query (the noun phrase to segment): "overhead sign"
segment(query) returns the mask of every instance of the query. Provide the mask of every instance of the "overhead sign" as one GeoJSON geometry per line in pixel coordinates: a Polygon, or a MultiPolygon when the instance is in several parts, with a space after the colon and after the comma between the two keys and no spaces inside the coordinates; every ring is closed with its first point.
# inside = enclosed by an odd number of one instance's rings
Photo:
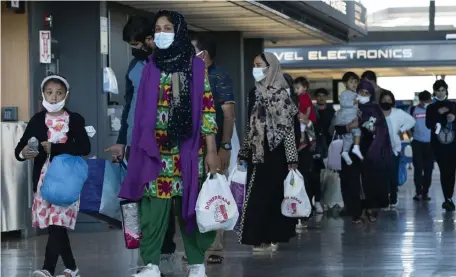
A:
{"type": "Polygon", "coordinates": [[[358,32],[364,35],[368,34],[367,33],[367,12],[365,7],[359,2],[351,0],[323,0],[319,1],[300,1],[311,7],[316,11],[324,14],[335,22],[341,23],[358,32]]]}
{"type": "Polygon", "coordinates": [[[409,63],[423,63],[423,65],[430,65],[433,63],[437,66],[444,65],[445,61],[456,61],[456,57],[454,54],[456,50],[456,43],[439,43],[421,44],[417,43],[408,45],[407,44],[395,45],[376,45],[367,43],[365,44],[357,44],[337,46],[319,46],[295,48],[270,48],[265,50],[274,53],[281,63],[284,68],[313,68],[344,67],[359,67],[364,66],[369,67],[392,66],[400,66],[409,63]]]}
{"type": "Polygon", "coordinates": [[[341,0],[321,0],[328,5],[332,8],[336,10],[345,15],[347,15],[347,5],[345,1],[341,0]]]}
{"type": "Polygon", "coordinates": [[[51,63],[52,56],[51,49],[51,32],[47,30],[43,31],[42,29],[40,32],[39,30],[39,37],[40,63],[44,63],[47,64],[51,63]]]}

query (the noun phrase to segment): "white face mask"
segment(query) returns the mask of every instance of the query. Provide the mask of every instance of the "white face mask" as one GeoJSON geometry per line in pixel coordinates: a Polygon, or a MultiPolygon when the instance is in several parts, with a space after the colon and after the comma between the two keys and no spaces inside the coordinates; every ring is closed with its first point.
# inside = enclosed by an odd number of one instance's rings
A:
{"type": "Polygon", "coordinates": [[[439,101],[443,101],[447,99],[447,95],[446,95],[442,98],[441,99],[436,96],[435,99],[439,101]]]}
{"type": "Polygon", "coordinates": [[[161,32],[159,33],[155,33],[154,38],[154,42],[156,46],[160,49],[166,49],[170,47],[170,46],[174,41],[175,34],[173,33],[169,33],[161,32]]]}
{"type": "Polygon", "coordinates": [[[261,81],[266,77],[264,73],[264,69],[266,68],[259,68],[255,67],[254,69],[253,67],[253,76],[256,81],[256,82],[260,82],[261,81]]]}
{"type": "Polygon", "coordinates": [[[369,102],[370,100],[370,96],[361,96],[359,94],[357,98],[360,104],[365,104],[369,102]]]}
{"type": "Polygon", "coordinates": [[[64,108],[66,100],[68,93],[67,94],[63,100],[57,103],[53,104],[52,104],[45,100],[44,94],[42,94],[43,98],[42,105],[43,103],[43,106],[48,112],[53,113],[61,111],[64,108]]]}

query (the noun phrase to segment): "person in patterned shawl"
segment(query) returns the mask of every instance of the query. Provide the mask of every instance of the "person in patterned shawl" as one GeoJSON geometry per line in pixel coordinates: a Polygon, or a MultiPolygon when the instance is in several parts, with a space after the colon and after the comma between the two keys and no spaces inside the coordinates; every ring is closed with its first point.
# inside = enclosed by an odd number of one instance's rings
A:
{"type": "Polygon", "coordinates": [[[138,201],[142,236],[140,247],[140,253],[145,265],[134,277],[159,277],[160,250],[168,227],[170,212],[174,206],[178,217],[189,265],[189,277],[205,277],[204,257],[206,251],[214,241],[215,232],[200,233],[196,225],[196,216],[195,207],[199,189],[207,172],[216,173],[220,168],[215,139],[217,128],[214,103],[204,63],[200,58],[195,57],[195,51],[188,36],[187,25],[182,14],[164,10],[157,13],[155,20],[155,32],[154,41],[157,48],[144,68],[139,88],[127,175],[122,185],[119,197],[134,201],[138,201]]]}
{"type": "Polygon", "coordinates": [[[298,109],[292,100],[287,90],[289,86],[284,77],[278,59],[273,53],[265,52],[255,57],[253,65],[253,76],[256,82],[256,86],[250,93],[248,99],[248,118],[244,138],[244,142],[238,155],[239,163],[247,163],[247,193],[240,224],[239,239],[242,244],[252,245],[255,252],[276,251],[278,243],[287,243],[295,234],[295,228],[297,220],[283,216],[281,212],[281,205],[284,194],[284,188],[283,183],[290,169],[297,169],[298,158],[296,138],[300,131],[297,122],[298,109]]]}

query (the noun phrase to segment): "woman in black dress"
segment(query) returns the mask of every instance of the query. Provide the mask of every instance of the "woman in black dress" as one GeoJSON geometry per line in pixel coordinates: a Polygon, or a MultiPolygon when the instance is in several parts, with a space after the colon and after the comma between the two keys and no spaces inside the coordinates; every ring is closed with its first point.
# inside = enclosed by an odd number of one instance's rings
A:
{"type": "MultiPolygon", "coordinates": [[[[362,80],[359,86],[359,108],[361,115],[359,119],[359,126],[362,132],[360,144],[360,148],[364,158],[363,162],[355,155],[350,154],[353,164],[347,165],[342,158],[342,169],[340,173],[341,187],[344,203],[355,224],[362,222],[362,216],[364,210],[367,218],[370,222],[375,222],[377,218],[377,209],[388,207],[389,203],[389,191],[388,184],[392,175],[388,173],[391,171],[392,150],[386,120],[379,106],[372,103],[375,98],[375,91],[373,87],[369,82],[362,80]],[[372,118],[376,118],[372,128],[364,124],[372,118]]],[[[348,132],[353,128],[359,127],[357,123],[353,123],[346,126],[334,126],[338,135],[348,132]]]]}
{"type": "Polygon", "coordinates": [[[241,224],[239,232],[239,239],[240,243],[253,246],[253,251],[273,251],[277,249],[277,243],[288,242],[295,234],[296,219],[284,217],[281,212],[281,204],[284,194],[284,188],[283,183],[290,169],[296,169],[298,160],[295,130],[298,109],[292,101],[287,90],[288,85],[284,77],[278,60],[274,54],[266,52],[255,57],[253,75],[256,81],[256,88],[249,93],[248,102],[248,119],[243,143],[238,158],[240,163],[246,163],[248,168],[247,187],[247,195],[241,219],[241,224]]]}

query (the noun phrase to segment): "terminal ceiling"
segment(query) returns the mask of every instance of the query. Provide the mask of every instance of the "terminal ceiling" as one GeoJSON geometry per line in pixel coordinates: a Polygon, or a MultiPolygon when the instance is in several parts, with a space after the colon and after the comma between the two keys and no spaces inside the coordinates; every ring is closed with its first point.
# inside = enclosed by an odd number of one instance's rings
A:
{"type": "Polygon", "coordinates": [[[343,74],[348,71],[352,71],[360,75],[367,70],[371,70],[376,72],[378,77],[385,77],[408,76],[437,76],[444,75],[448,76],[452,75],[456,75],[456,67],[392,67],[388,68],[348,68],[326,69],[296,69],[284,70],[288,73],[294,77],[305,76],[310,79],[341,79],[343,74]]]}
{"type": "Polygon", "coordinates": [[[303,46],[308,45],[314,45],[335,44],[342,43],[342,41],[334,37],[324,33],[310,26],[294,20],[285,15],[267,7],[256,1],[117,1],[120,3],[137,9],[155,13],[162,9],[166,9],[180,12],[184,15],[188,24],[190,29],[194,31],[238,31],[242,32],[245,38],[265,38],[265,45],[285,46],[291,41],[295,44],[303,46]]]}

